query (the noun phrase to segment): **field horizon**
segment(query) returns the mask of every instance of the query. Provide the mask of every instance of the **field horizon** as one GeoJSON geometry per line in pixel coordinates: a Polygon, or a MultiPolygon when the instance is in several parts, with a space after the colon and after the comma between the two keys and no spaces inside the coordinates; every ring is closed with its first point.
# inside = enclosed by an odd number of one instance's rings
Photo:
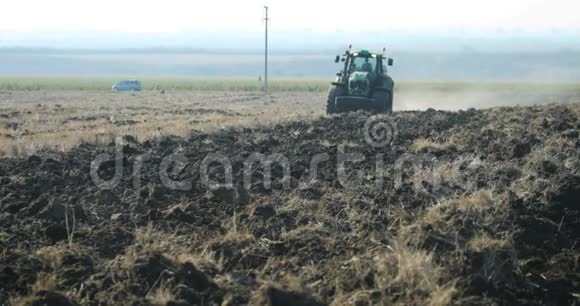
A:
{"type": "MultiPolygon", "coordinates": [[[[263,81],[256,77],[239,77],[209,76],[205,77],[179,76],[137,76],[131,75],[111,76],[94,76],[78,75],[74,76],[62,75],[0,75],[0,90],[5,91],[106,91],[110,92],[113,84],[122,80],[138,80],[142,82],[144,91],[166,90],[187,91],[249,91],[259,92],[263,91],[263,81]]],[[[463,79],[451,80],[427,79],[403,79],[395,81],[396,89],[431,90],[446,91],[450,92],[462,90],[501,90],[524,91],[550,91],[562,93],[572,93],[580,91],[580,81],[546,80],[539,79],[535,80],[467,80],[463,79]]],[[[323,92],[328,90],[335,77],[269,77],[269,89],[274,92],[283,91],[318,91],[323,92]]]]}

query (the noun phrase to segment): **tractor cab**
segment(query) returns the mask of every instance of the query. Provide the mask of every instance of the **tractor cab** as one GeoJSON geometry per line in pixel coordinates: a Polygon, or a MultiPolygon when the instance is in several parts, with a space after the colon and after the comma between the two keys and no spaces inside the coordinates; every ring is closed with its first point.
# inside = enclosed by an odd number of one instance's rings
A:
{"type": "MultiPolygon", "coordinates": [[[[384,56],[380,54],[372,53],[367,50],[361,50],[358,52],[352,52],[348,51],[341,57],[337,55],[335,62],[340,62],[341,60],[345,63],[342,75],[349,75],[355,72],[365,72],[372,76],[378,76],[382,74],[386,74],[387,72],[386,66],[383,63],[384,56]]],[[[387,60],[387,65],[392,66],[393,62],[392,58],[387,60]]]]}
{"type": "Polygon", "coordinates": [[[362,72],[369,72],[367,73],[375,72],[375,74],[378,70],[377,62],[378,64],[377,56],[372,54],[365,50],[353,54],[348,63],[347,66],[350,73],[357,71],[362,72]]]}

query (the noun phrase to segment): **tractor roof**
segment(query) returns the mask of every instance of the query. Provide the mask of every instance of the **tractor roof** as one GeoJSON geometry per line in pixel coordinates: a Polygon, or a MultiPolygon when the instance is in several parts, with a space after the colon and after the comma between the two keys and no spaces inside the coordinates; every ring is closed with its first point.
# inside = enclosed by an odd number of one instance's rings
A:
{"type": "Polygon", "coordinates": [[[368,50],[361,49],[360,51],[352,53],[351,54],[356,57],[371,58],[377,58],[382,56],[381,54],[369,52],[368,50]]]}
{"type": "Polygon", "coordinates": [[[360,56],[371,56],[371,54],[368,50],[362,49],[358,52],[359,57],[360,56]]]}

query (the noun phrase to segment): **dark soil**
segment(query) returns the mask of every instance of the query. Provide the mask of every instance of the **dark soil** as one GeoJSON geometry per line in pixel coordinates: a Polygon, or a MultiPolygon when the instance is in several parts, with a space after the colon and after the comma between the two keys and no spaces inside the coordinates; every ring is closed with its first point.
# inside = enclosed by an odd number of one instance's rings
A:
{"type": "MultiPolygon", "coordinates": [[[[114,157],[115,146],[81,145],[68,152],[44,152],[25,158],[0,160],[0,304],[62,305],[77,304],[101,305],[142,304],[186,305],[273,305],[462,304],[530,304],[567,305],[580,304],[580,125],[578,105],[552,106],[445,112],[440,111],[402,112],[391,115],[399,133],[389,147],[373,147],[365,142],[363,126],[371,114],[356,113],[261,128],[227,129],[208,134],[195,132],[187,139],[168,137],[139,144],[131,137],[125,137],[121,156],[114,157]],[[217,152],[231,160],[234,187],[211,190],[203,185],[200,171],[205,157],[217,152]],[[263,185],[265,169],[256,162],[251,169],[252,185],[244,189],[244,163],[252,153],[281,154],[290,162],[289,177],[284,177],[281,165],[273,163],[271,189],[263,185]],[[90,177],[91,161],[104,152],[110,154],[96,171],[103,180],[114,177],[115,165],[122,165],[122,180],[110,191],[97,187],[90,177]],[[361,153],[364,161],[346,163],[346,181],[337,176],[337,156],[340,146],[348,153],[361,153]],[[317,181],[307,185],[311,162],[317,154],[328,154],[328,160],[319,164],[317,181]],[[405,154],[433,158],[416,169],[400,161],[405,154]],[[455,165],[462,178],[459,183],[439,169],[446,165],[455,165]],[[178,191],[163,183],[159,169],[166,169],[170,180],[182,182],[178,191]],[[406,267],[403,262],[417,255],[429,264],[406,267]],[[418,171],[440,175],[440,181],[417,176],[418,171]],[[417,147],[418,138],[443,145],[417,147]],[[384,174],[382,186],[377,189],[378,167],[384,174]],[[491,201],[477,200],[481,194],[489,194],[491,201]],[[181,154],[166,164],[164,156],[181,154]],[[133,178],[140,167],[140,183],[133,178]],[[365,172],[359,181],[356,170],[365,172]],[[382,153],[382,165],[375,160],[382,153]]],[[[209,163],[207,174],[215,182],[224,182],[226,169],[218,163],[209,163]]]]}

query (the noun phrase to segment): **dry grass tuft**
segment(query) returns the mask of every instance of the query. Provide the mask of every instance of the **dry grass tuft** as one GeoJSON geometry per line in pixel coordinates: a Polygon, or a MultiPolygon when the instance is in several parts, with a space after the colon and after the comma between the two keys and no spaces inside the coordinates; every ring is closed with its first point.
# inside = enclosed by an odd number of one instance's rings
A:
{"type": "Polygon", "coordinates": [[[167,233],[158,229],[150,223],[149,225],[142,227],[136,229],[134,242],[126,248],[124,254],[118,255],[111,263],[116,270],[126,271],[132,269],[137,259],[142,256],[151,256],[161,254],[170,259],[183,262],[196,258],[191,253],[188,243],[173,233],[167,233]]]}
{"type": "Polygon", "coordinates": [[[159,306],[163,306],[168,305],[168,303],[176,301],[175,296],[175,295],[171,289],[166,284],[162,283],[161,284],[146,296],[147,300],[153,305],[159,306]]]}
{"type": "Polygon", "coordinates": [[[47,291],[55,289],[58,283],[57,278],[58,280],[58,276],[54,273],[40,272],[36,275],[36,280],[32,286],[31,290],[34,292],[47,291]]]}
{"type": "Polygon", "coordinates": [[[513,242],[509,239],[499,239],[491,237],[488,234],[484,233],[474,238],[469,241],[468,245],[469,249],[470,249],[476,252],[482,252],[492,250],[511,250],[513,247],[513,242]]]}
{"type": "Polygon", "coordinates": [[[396,242],[385,250],[378,252],[373,257],[354,257],[344,265],[345,272],[342,290],[331,305],[350,305],[360,303],[376,304],[377,302],[398,305],[449,305],[457,291],[455,282],[446,275],[444,269],[434,262],[433,254],[423,250],[409,247],[402,243],[396,242]]]}
{"type": "Polygon", "coordinates": [[[421,153],[440,152],[452,150],[456,150],[457,148],[456,144],[451,142],[438,142],[425,138],[418,138],[414,140],[412,147],[415,153],[421,153]]]}
{"type": "Polygon", "coordinates": [[[447,219],[445,216],[449,210],[457,210],[463,213],[474,214],[479,214],[488,209],[494,209],[498,207],[491,191],[489,190],[478,190],[467,196],[450,199],[439,203],[427,209],[423,219],[426,222],[430,224],[436,224],[447,219]]]}

